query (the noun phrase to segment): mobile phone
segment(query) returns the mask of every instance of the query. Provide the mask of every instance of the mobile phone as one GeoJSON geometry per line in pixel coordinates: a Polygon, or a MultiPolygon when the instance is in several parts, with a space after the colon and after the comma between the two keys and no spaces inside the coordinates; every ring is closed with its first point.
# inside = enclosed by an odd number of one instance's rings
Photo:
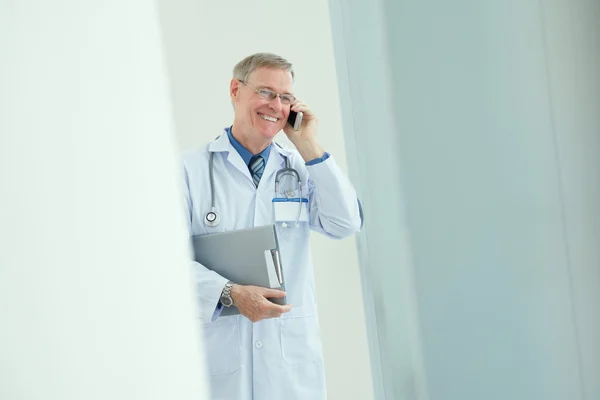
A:
{"type": "Polygon", "coordinates": [[[301,112],[297,112],[290,110],[290,111],[287,122],[292,126],[295,131],[299,131],[302,121],[303,117],[303,113],[301,112]]]}

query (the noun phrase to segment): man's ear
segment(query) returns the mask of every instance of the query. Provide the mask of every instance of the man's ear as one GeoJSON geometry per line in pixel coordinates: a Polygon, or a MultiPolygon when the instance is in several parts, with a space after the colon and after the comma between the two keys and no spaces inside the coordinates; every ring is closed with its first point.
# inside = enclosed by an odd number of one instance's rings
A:
{"type": "Polygon", "coordinates": [[[234,78],[230,81],[230,97],[232,102],[234,102],[237,98],[239,94],[239,90],[240,84],[239,80],[238,80],[234,78]]]}

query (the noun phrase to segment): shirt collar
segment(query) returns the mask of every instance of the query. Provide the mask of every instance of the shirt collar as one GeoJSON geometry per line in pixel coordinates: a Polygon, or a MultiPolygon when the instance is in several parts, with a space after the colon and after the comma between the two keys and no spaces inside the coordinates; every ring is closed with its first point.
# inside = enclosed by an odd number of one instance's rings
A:
{"type": "MultiPolygon", "coordinates": [[[[249,165],[251,159],[253,155],[250,151],[245,148],[241,143],[239,143],[233,135],[230,127],[225,129],[229,138],[231,144],[241,156],[246,165],[249,165]]],[[[269,157],[272,144],[268,145],[259,155],[263,157],[265,164],[265,166],[269,157]]]]}

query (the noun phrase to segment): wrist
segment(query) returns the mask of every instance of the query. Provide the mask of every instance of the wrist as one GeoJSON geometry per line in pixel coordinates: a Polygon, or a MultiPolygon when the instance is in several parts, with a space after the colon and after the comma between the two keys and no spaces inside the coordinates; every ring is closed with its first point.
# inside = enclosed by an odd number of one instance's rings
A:
{"type": "Polygon", "coordinates": [[[324,149],[320,146],[316,140],[309,140],[304,142],[298,143],[294,143],[296,148],[304,160],[306,162],[323,157],[325,153],[324,149]]]}
{"type": "Polygon", "coordinates": [[[238,302],[240,293],[242,288],[241,285],[240,285],[233,283],[230,290],[230,295],[233,301],[234,306],[238,302]]]}

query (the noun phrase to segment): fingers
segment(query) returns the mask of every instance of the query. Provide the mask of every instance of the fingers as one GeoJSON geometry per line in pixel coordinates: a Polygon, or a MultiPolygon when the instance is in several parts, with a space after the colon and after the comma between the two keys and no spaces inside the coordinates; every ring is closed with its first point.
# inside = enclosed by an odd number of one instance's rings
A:
{"type": "Polygon", "coordinates": [[[293,306],[288,304],[289,305],[278,305],[271,302],[265,298],[262,299],[265,300],[254,308],[243,313],[243,314],[253,322],[257,322],[264,319],[279,318],[283,314],[291,311],[293,306]]]}
{"type": "Polygon", "coordinates": [[[280,305],[272,302],[267,298],[283,298],[287,293],[281,290],[265,288],[263,293],[264,297],[260,305],[260,310],[262,315],[266,318],[276,318],[280,317],[283,313],[287,313],[292,309],[292,305],[280,305]]]}
{"type": "Polygon", "coordinates": [[[268,289],[268,288],[264,290],[263,295],[264,297],[269,298],[282,298],[286,296],[286,292],[282,290],[274,289],[268,289]]]}
{"type": "Polygon", "coordinates": [[[279,305],[270,301],[269,298],[281,298],[286,296],[286,292],[282,290],[258,287],[256,286],[243,286],[239,292],[242,293],[237,297],[238,301],[237,306],[241,313],[253,322],[257,322],[264,319],[273,318],[278,318],[283,314],[288,312],[292,309],[292,305],[279,305]]]}
{"type": "Polygon", "coordinates": [[[291,311],[293,306],[290,304],[285,305],[281,306],[282,312],[282,313],[286,313],[291,311]]]}
{"type": "Polygon", "coordinates": [[[279,305],[269,302],[268,301],[269,304],[265,306],[264,310],[267,317],[272,318],[277,318],[281,316],[283,314],[288,312],[292,310],[292,305],[279,305]]]}
{"type": "Polygon", "coordinates": [[[304,102],[300,100],[298,100],[292,105],[291,110],[295,111],[296,112],[303,112],[305,116],[312,117],[313,117],[313,113],[312,112],[304,102]]]}
{"type": "Polygon", "coordinates": [[[293,105],[292,103],[291,109],[294,111],[299,111],[300,108],[305,107],[306,107],[306,104],[303,102],[299,100],[297,100],[293,105]]]}
{"type": "Polygon", "coordinates": [[[293,104],[291,108],[291,109],[296,112],[305,112],[309,110],[305,103],[299,101],[293,104]]]}

